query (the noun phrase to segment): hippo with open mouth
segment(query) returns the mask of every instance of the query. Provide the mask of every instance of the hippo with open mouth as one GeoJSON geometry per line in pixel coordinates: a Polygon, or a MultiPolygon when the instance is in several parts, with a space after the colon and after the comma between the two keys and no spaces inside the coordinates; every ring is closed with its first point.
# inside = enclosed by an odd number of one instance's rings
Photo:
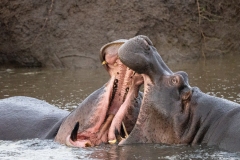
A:
{"type": "Polygon", "coordinates": [[[139,88],[143,82],[142,76],[127,68],[118,58],[118,48],[127,40],[117,40],[103,46],[100,51],[100,59],[105,68],[111,76],[110,80],[101,88],[92,93],[91,95],[82,102],[80,107],[73,111],[63,122],[55,138],[56,142],[65,143],[70,146],[81,147],[98,145],[102,143],[115,143],[125,137],[130,133],[136,122],[141,105],[142,95],[139,91],[139,88]]]}
{"type": "Polygon", "coordinates": [[[136,124],[127,139],[120,142],[121,145],[125,144],[140,143],[153,143],[176,144],[187,144],[191,145],[204,144],[217,146],[222,149],[233,151],[240,151],[240,105],[225,99],[214,97],[201,92],[199,88],[189,86],[187,73],[181,71],[173,73],[166,65],[148,37],[144,36],[138,36],[129,40],[119,48],[119,59],[127,66],[131,69],[142,75],[144,80],[144,94],[142,104],[136,124]]]}
{"type": "Polygon", "coordinates": [[[102,47],[100,53],[100,60],[110,75],[110,80],[105,85],[88,96],[75,110],[70,113],[37,99],[28,97],[13,97],[0,100],[0,139],[3,140],[30,139],[34,138],[49,139],[54,138],[57,142],[71,146],[78,147],[96,146],[102,143],[115,143],[126,137],[132,130],[137,119],[141,104],[142,94],[139,90],[139,88],[143,82],[142,76],[127,68],[118,58],[118,48],[128,40],[118,40],[107,44],[102,47]]]}

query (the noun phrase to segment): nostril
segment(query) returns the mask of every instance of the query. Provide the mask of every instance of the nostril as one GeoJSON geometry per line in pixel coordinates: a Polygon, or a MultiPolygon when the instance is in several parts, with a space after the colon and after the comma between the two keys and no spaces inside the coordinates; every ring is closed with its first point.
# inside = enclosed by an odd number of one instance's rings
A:
{"type": "Polygon", "coordinates": [[[137,40],[136,42],[140,45],[146,50],[150,50],[150,47],[148,43],[145,39],[140,36],[139,37],[138,35],[137,40]]]}
{"type": "Polygon", "coordinates": [[[146,45],[149,45],[147,41],[144,39],[143,40],[146,45]]]}
{"type": "Polygon", "coordinates": [[[153,44],[151,40],[147,37],[144,39],[147,41],[148,45],[154,46],[153,45],[153,44]]]}
{"type": "Polygon", "coordinates": [[[148,43],[145,39],[141,38],[140,41],[140,42],[144,48],[146,50],[150,50],[150,47],[148,43]]]}
{"type": "Polygon", "coordinates": [[[144,39],[147,43],[148,45],[153,46],[153,44],[151,40],[146,36],[142,35],[140,35],[137,37],[144,39]]]}
{"type": "Polygon", "coordinates": [[[150,50],[150,47],[147,41],[145,40],[142,41],[146,44],[144,45],[146,50],[150,50]]]}

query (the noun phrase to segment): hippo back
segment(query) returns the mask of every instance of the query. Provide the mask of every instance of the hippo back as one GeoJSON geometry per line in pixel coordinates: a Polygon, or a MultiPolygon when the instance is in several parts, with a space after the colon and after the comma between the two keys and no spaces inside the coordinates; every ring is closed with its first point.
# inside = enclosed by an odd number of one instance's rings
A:
{"type": "Polygon", "coordinates": [[[54,138],[63,120],[69,113],[68,111],[62,110],[44,101],[33,98],[21,96],[12,97],[0,100],[0,140],[6,140],[29,139],[36,138],[45,139],[54,138]]]}

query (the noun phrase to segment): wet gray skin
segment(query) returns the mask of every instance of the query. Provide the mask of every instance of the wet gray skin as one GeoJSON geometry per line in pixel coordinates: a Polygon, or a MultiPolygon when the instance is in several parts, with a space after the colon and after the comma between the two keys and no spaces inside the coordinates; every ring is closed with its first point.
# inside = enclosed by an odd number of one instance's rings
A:
{"type": "Polygon", "coordinates": [[[141,109],[135,126],[128,138],[120,142],[120,145],[135,143],[154,143],[177,144],[187,144],[192,145],[201,144],[214,145],[226,150],[235,151],[240,151],[240,105],[236,103],[220,98],[214,97],[201,92],[197,87],[190,87],[187,74],[181,71],[179,72],[173,73],[166,65],[148,37],[144,36],[138,36],[131,39],[119,48],[119,58],[125,65],[143,76],[144,80],[144,94],[141,109]]]}
{"type": "Polygon", "coordinates": [[[21,96],[17,96],[13,97],[7,98],[0,100],[0,140],[10,140],[31,139],[35,138],[44,139],[52,139],[55,137],[58,130],[64,118],[69,115],[69,112],[58,108],[44,101],[29,97],[21,96]]]}

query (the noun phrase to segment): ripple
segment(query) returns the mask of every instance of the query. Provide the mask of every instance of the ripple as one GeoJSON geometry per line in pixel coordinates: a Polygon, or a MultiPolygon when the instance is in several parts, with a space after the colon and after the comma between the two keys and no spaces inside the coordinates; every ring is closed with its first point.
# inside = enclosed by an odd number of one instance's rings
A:
{"type": "Polygon", "coordinates": [[[1,149],[0,155],[0,159],[7,160],[13,159],[16,160],[44,160],[48,159],[57,160],[73,160],[78,159],[78,155],[80,152],[83,157],[88,157],[88,155],[92,153],[92,151],[80,150],[79,149],[78,154],[75,153],[74,148],[67,147],[56,143],[51,140],[43,140],[36,139],[32,140],[28,140],[14,141],[16,142],[10,141],[0,141],[0,151],[1,149]]]}

